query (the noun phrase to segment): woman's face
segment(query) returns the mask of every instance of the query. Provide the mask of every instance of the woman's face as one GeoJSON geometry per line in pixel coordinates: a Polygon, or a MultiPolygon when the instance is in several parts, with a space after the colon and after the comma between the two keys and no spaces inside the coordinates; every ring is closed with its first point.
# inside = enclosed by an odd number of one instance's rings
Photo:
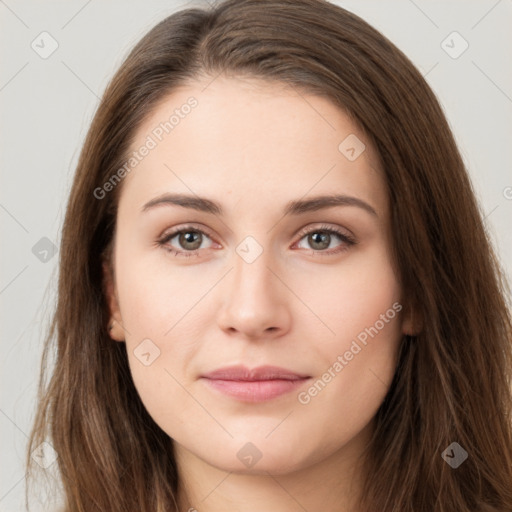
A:
{"type": "Polygon", "coordinates": [[[409,327],[403,316],[401,291],[390,257],[390,225],[387,191],[373,147],[349,117],[328,100],[276,84],[220,77],[211,82],[194,83],[176,90],[161,103],[138,131],[131,147],[136,153],[124,178],[118,211],[114,256],[115,279],[108,292],[115,326],[110,336],[125,342],[133,380],[144,405],[157,424],[174,440],[178,456],[190,455],[225,471],[287,473],[339,454],[357,454],[371,431],[371,422],[392,381],[400,339],[409,327]],[[237,366],[250,369],[270,365],[291,373],[229,374],[204,378],[215,370],[237,366]]]}

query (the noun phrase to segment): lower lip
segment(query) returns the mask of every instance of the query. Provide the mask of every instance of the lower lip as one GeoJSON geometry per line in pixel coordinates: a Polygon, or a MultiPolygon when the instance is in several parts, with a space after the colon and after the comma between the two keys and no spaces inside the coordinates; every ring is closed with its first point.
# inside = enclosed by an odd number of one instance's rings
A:
{"type": "Polygon", "coordinates": [[[248,402],[260,402],[267,401],[295,390],[305,382],[307,378],[295,380],[284,380],[244,381],[225,380],[202,378],[208,385],[226,395],[248,402]]]}

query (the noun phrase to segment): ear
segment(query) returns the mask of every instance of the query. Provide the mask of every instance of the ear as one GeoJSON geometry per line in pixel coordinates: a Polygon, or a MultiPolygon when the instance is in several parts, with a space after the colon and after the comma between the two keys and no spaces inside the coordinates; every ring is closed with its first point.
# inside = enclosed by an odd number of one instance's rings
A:
{"type": "Polygon", "coordinates": [[[108,305],[110,318],[106,328],[111,338],[116,341],[125,341],[125,338],[123,326],[115,284],[115,281],[112,268],[108,261],[104,260],[102,264],[103,276],[103,288],[106,300],[108,305]]]}

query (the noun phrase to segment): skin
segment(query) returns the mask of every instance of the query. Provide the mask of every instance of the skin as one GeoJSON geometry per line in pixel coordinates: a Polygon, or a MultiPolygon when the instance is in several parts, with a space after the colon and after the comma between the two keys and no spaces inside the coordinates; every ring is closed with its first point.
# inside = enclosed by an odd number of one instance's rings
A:
{"type": "MultiPolygon", "coordinates": [[[[307,405],[299,402],[297,393],[307,391],[367,327],[373,326],[394,303],[404,304],[390,255],[391,232],[386,188],[375,151],[365,135],[344,112],[325,98],[301,93],[285,85],[222,76],[212,81],[196,81],[174,91],[152,112],[137,132],[131,149],[140,148],[152,130],[194,95],[199,104],[124,178],[118,211],[114,255],[114,277],[104,267],[113,326],[111,339],[125,342],[134,383],[148,412],[173,441],[180,477],[179,510],[194,508],[201,512],[233,510],[254,511],[353,510],[361,480],[361,456],[373,429],[373,419],[391,384],[402,334],[412,331],[411,319],[399,313],[379,331],[307,405]],[[249,366],[276,365],[313,377],[297,390],[265,402],[249,403],[230,398],[208,387],[199,377],[202,373],[237,364],[249,366]],[[336,206],[297,215],[282,215],[287,202],[325,194],[343,194],[360,198],[374,208],[376,216],[357,206],[336,206]],[[175,256],[157,243],[167,232],[190,223],[206,232],[194,257],[175,256]],[[218,215],[169,204],[140,212],[145,203],[169,191],[206,197],[220,203],[225,213],[218,215]],[[337,228],[358,241],[352,246],[332,234],[327,250],[299,232],[305,228],[313,232],[320,227],[337,228]],[[349,161],[338,149],[339,143],[354,133],[367,147],[355,161],[349,161]],[[250,264],[236,252],[237,246],[250,234],[264,251],[250,264]],[[143,339],[150,339],[161,353],[150,365],[143,365],[134,353],[143,339]],[[249,468],[236,455],[250,441],[261,452],[261,459],[249,468]]],[[[176,236],[165,244],[186,253],[194,244],[176,236]]]]}

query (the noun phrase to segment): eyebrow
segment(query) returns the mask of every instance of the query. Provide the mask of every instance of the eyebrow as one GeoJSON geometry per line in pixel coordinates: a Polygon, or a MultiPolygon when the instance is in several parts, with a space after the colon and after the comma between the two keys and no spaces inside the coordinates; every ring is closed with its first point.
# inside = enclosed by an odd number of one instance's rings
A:
{"type": "MultiPolygon", "coordinates": [[[[338,206],[348,206],[357,207],[362,209],[373,216],[378,217],[376,210],[368,203],[356,197],[344,195],[321,195],[305,200],[297,200],[288,202],[283,211],[283,215],[298,215],[327,208],[338,206]]],[[[145,212],[160,206],[164,206],[175,205],[217,215],[223,215],[223,210],[220,204],[212,200],[202,197],[192,195],[180,194],[172,194],[166,193],[149,201],[143,206],[141,211],[145,212]]]]}

